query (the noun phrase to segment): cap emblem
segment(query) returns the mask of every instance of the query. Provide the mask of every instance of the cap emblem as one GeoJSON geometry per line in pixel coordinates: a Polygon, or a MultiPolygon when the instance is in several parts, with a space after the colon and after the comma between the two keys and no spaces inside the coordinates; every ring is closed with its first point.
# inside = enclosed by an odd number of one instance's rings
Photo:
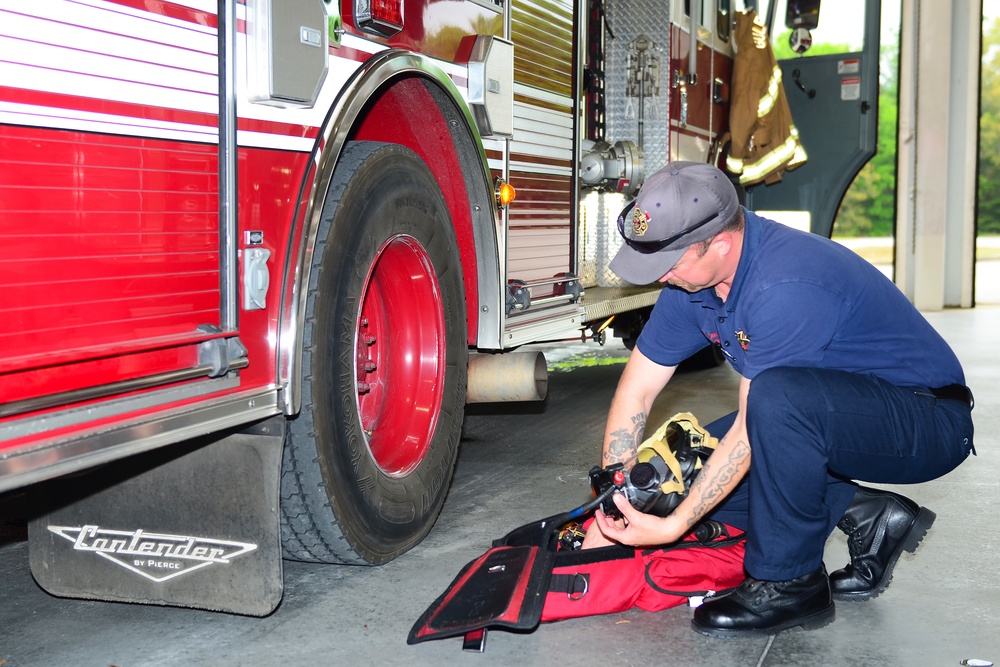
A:
{"type": "Polygon", "coordinates": [[[648,222],[650,218],[649,214],[642,211],[636,206],[633,210],[633,217],[632,226],[635,235],[641,237],[648,231],[648,222]]]}

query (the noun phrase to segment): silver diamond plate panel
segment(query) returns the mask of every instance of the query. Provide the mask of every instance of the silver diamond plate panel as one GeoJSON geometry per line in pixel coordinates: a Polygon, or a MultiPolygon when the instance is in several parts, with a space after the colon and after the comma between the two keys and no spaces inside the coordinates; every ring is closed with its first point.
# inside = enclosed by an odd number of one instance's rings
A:
{"type": "Polygon", "coordinates": [[[586,192],[581,202],[579,249],[581,278],[583,286],[620,287],[629,285],[610,270],[608,265],[622,244],[621,238],[617,231],[616,219],[626,200],[618,193],[586,192]]]}
{"type": "Polygon", "coordinates": [[[608,0],[606,8],[607,19],[615,38],[606,40],[606,111],[607,135],[610,142],[627,139],[638,141],[638,98],[626,96],[628,44],[641,35],[647,36],[659,46],[660,70],[659,95],[646,98],[644,104],[644,136],[642,148],[644,156],[646,175],[653,173],[669,162],[669,104],[670,82],[669,54],[670,14],[669,0],[608,0]]]}
{"type": "MultiPolygon", "coordinates": [[[[626,96],[629,43],[643,34],[657,44],[660,61],[659,95],[647,97],[644,102],[643,150],[646,176],[667,164],[669,157],[669,55],[670,11],[669,0],[606,0],[606,14],[614,39],[606,35],[606,106],[607,140],[611,143],[621,140],[638,141],[638,98],[626,96]]],[[[590,193],[585,196],[581,208],[579,250],[581,277],[585,286],[618,287],[629,285],[609,270],[608,265],[622,244],[615,222],[625,200],[619,193],[590,193]]]]}

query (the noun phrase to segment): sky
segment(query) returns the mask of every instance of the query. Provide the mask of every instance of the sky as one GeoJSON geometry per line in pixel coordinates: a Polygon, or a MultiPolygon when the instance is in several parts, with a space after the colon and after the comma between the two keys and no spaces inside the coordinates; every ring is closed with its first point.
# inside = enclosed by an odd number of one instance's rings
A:
{"type": "MultiPolygon", "coordinates": [[[[824,31],[830,30],[832,35],[852,35],[857,33],[857,22],[855,17],[863,11],[864,0],[827,0],[823,4],[820,15],[820,26],[824,31]]],[[[881,40],[883,44],[894,41],[899,24],[901,4],[901,0],[882,0],[881,40]]],[[[1000,16],[1000,0],[983,0],[984,21],[989,21],[1000,16]]],[[[831,36],[827,41],[847,41],[851,38],[841,40],[831,36]]]]}
{"type": "Polygon", "coordinates": [[[991,20],[1000,15],[1000,0],[983,0],[983,10],[984,18],[991,20]]]}

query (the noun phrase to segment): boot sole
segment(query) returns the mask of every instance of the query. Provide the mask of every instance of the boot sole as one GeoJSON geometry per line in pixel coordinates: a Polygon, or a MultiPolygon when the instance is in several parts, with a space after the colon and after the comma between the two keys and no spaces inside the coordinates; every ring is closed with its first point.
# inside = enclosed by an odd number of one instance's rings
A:
{"type": "Polygon", "coordinates": [[[829,607],[821,611],[799,619],[793,619],[784,623],[768,628],[751,628],[743,629],[705,627],[692,618],[691,624],[694,631],[709,637],[720,638],[732,638],[752,636],[766,636],[775,635],[783,631],[798,627],[804,630],[812,630],[824,627],[832,623],[835,619],[835,607],[832,602],[829,607]]]}
{"type": "Polygon", "coordinates": [[[914,554],[918,546],[936,519],[936,514],[927,508],[921,507],[907,532],[903,537],[891,556],[882,577],[873,589],[848,593],[833,593],[832,598],[837,601],[863,601],[872,599],[884,592],[891,582],[893,570],[898,559],[904,551],[914,554]]]}

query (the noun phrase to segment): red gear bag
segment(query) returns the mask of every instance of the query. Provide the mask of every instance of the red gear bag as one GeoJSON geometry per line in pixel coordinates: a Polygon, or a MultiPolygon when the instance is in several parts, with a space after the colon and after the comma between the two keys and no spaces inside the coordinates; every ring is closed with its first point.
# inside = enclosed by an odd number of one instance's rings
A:
{"type": "Polygon", "coordinates": [[[466,565],[444,593],[419,618],[408,635],[408,644],[458,635],[464,636],[466,649],[484,650],[486,629],[493,627],[532,631],[542,622],[625,611],[634,607],[648,611],[658,611],[734,587],[744,580],[743,564],[745,536],[722,523],[720,534],[703,542],[691,535],[676,544],[645,550],[616,546],[584,550],[561,550],[549,519],[523,526],[494,543],[493,549],[466,565]]]}

